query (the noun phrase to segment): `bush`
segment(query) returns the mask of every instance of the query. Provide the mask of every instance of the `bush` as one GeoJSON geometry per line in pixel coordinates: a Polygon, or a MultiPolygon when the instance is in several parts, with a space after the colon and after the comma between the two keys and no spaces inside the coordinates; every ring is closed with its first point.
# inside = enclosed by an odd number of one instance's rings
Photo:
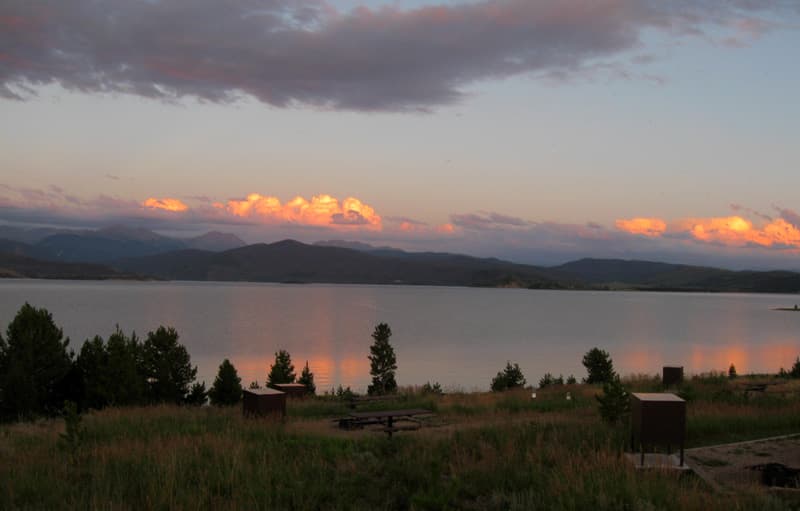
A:
{"type": "Polygon", "coordinates": [[[790,371],[789,372],[789,376],[792,378],[800,378],[800,357],[797,357],[797,358],[790,371]]]}
{"type": "Polygon", "coordinates": [[[372,335],[374,342],[370,348],[370,355],[368,356],[371,366],[370,373],[372,377],[372,382],[368,388],[368,395],[382,395],[394,393],[397,389],[397,384],[395,380],[395,372],[397,368],[396,361],[396,357],[393,348],[389,342],[392,332],[388,324],[381,323],[376,326],[372,335]]]}
{"type": "Polygon", "coordinates": [[[571,375],[567,378],[566,383],[568,385],[573,385],[577,384],[577,380],[574,375],[571,375]]]}
{"type": "Polygon", "coordinates": [[[241,384],[241,380],[235,368],[228,359],[225,359],[219,367],[218,373],[212,386],[208,393],[212,404],[219,406],[229,406],[238,404],[241,400],[243,391],[241,384]]]}
{"type": "Polygon", "coordinates": [[[583,358],[582,362],[588,373],[588,377],[584,379],[585,383],[593,384],[598,383],[608,383],[613,381],[616,375],[613,366],[613,362],[609,354],[605,351],[595,347],[586,353],[583,358]]]}
{"type": "Polygon", "coordinates": [[[563,375],[559,375],[557,378],[552,376],[551,373],[546,373],[539,381],[539,389],[545,388],[549,386],[556,385],[563,385],[564,383],[563,375]]]}
{"type": "Polygon", "coordinates": [[[0,415],[11,418],[29,418],[41,414],[54,414],[60,412],[64,400],[62,384],[72,368],[72,354],[66,351],[70,339],[63,339],[63,331],[53,323],[52,315],[45,308],[39,309],[25,303],[8,326],[5,340],[0,335],[0,415]]]}
{"type": "Polygon", "coordinates": [[[443,395],[444,393],[442,389],[440,383],[436,382],[432,384],[430,382],[426,382],[421,389],[421,393],[424,395],[443,395]]]}
{"type": "Polygon", "coordinates": [[[316,387],[314,381],[314,374],[309,370],[308,360],[306,363],[299,379],[298,378],[298,383],[305,385],[307,394],[314,395],[316,394],[316,387]]]}
{"type": "Polygon", "coordinates": [[[737,372],[734,364],[732,363],[731,362],[728,372],[728,378],[730,379],[734,379],[738,377],[737,372]]]}
{"type": "Polygon", "coordinates": [[[491,390],[496,392],[503,391],[514,388],[522,387],[526,384],[526,380],[518,364],[511,365],[510,361],[507,361],[507,364],[503,371],[497,373],[497,375],[492,379],[491,386],[491,390]]]}
{"type": "Polygon", "coordinates": [[[609,382],[604,383],[602,395],[595,396],[599,403],[599,411],[603,420],[608,423],[615,424],[625,418],[630,413],[630,400],[628,392],[617,375],[609,382]]]}
{"type": "Polygon", "coordinates": [[[291,361],[291,357],[288,351],[284,350],[280,350],[275,353],[275,363],[271,366],[266,383],[267,387],[272,387],[277,384],[285,384],[294,383],[296,376],[294,372],[294,367],[291,361]]]}

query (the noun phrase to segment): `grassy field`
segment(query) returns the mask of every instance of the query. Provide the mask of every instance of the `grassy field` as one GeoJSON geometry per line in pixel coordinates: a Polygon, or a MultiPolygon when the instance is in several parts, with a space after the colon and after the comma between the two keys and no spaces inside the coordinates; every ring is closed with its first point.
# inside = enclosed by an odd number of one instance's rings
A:
{"type": "MultiPolygon", "coordinates": [[[[463,509],[488,510],[571,509],[683,510],[786,509],[786,503],[759,492],[719,495],[693,475],[636,471],[622,458],[628,432],[624,426],[609,427],[600,420],[594,397],[597,387],[578,385],[544,389],[532,400],[529,392],[425,396],[408,389],[396,401],[375,403],[374,408],[425,407],[437,411],[437,426],[397,435],[391,440],[379,432],[337,430],[330,419],[349,412],[345,404],[329,397],[290,402],[285,421],[242,419],[240,409],[160,407],[109,409],[84,415],[78,432],[69,441],[64,439],[64,419],[0,426],[0,509],[264,509],[287,510],[322,509],[463,509]]],[[[691,381],[683,391],[689,399],[688,444],[695,446],[800,432],[800,389],[795,383],[772,388],[764,395],[745,397],[739,380],[712,377],[691,381]]],[[[657,380],[636,377],[629,382],[634,390],[658,391],[657,380]]]]}

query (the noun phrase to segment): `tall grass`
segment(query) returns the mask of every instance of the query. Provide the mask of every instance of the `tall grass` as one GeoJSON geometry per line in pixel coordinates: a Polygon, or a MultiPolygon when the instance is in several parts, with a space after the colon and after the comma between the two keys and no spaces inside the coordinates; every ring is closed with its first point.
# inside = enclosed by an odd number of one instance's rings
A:
{"type": "MultiPolygon", "coordinates": [[[[627,440],[627,428],[606,426],[599,419],[593,397],[598,388],[581,385],[546,389],[533,400],[528,392],[497,394],[450,394],[441,397],[411,393],[394,402],[369,403],[377,407],[426,407],[436,409],[450,426],[394,436],[391,440],[378,433],[347,434],[334,431],[326,419],[348,412],[347,404],[330,399],[290,401],[286,420],[244,420],[239,409],[161,407],[110,409],[85,415],[80,443],[74,456],[59,445],[63,420],[0,426],[0,509],[296,509],[473,509],[477,510],[542,509],[653,509],[680,510],[782,509],[782,503],[762,494],[717,495],[695,477],[655,472],[638,472],[625,462],[622,452],[627,440]],[[299,427],[308,421],[321,423],[321,429],[311,432],[299,427]]],[[[792,397],[767,397],[740,402],[713,400],[722,383],[696,386],[696,397],[689,405],[689,438],[693,445],[800,430],[800,401],[792,397]]]]}

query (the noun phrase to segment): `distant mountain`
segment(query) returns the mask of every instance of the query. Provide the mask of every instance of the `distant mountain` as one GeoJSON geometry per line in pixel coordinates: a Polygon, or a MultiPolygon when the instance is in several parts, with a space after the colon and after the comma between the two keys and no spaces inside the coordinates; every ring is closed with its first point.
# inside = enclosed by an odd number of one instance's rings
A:
{"type": "Polygon", "coordinates": [[[163,237],[149,240],[129,239],[115,235],[111,237],[99,230],[98,233],[89,235],[61,234],[50,236],[36,244],[37,248],[45,250],[54,255],[53,260],[72,262],[84,262],[97,263],[111,261],[125,257],[136,257],[155,254],[184,248],[183,243],[177,240],[163,237]]]}
{"type": "Polygon", "coordinates": [[[234,235],[215,231],[191,238],[177,238],[165,236],[146,229],[120,225],[116,225],[97,230],[64,230],[42,229],[25,230],[9,226],[0,226],[0,234],[5,234],[9,238],[0,241],[0,251],[44,260],[72,262],[107,263],[119,259],[145,256],[190,248],[214,251],[222,251],[244,246],[244,242],[234,235]]]}
{"type": "Polygon", "coordinates": [[[235,235],[228,233],[224,233],[216,231],[212,231],[200,236],[183,240],[187,248],[191,249],[211,251],[216,252],[220,252],[242,247],[247,244],[235,235]]]}
{"type": "Polygon", "coordinates": [[[632,260],[602,259],[580,259],[551,269],[591,285],[621,289],[703,291],[795,293],[800,292],[800,273],[784,271],[734,271],[716,268],[632,260]]]}
{"type": "Polygon", "coordinates": [[[130,279],[139,279],[140,277],[115,270],[107,266],[82,263],[65,263],[40,260],[8,253],[0,253],[0,278],[29,278],[79,280],[130,279]]]}
{"type": "Polygon", "coordinates": [[[251,245],[219,253],[191,250],[180,251],[120,261],[113,266],[122,270],[174,280],[198,280],[319,283],[396,284],[508,287],[560,288],[569,285],[550,278],[542,268],[500,261],[444,254],[435,260],[406,257],[390,257],[347,248],[309,245],[292,240],[286,240],[277,243],[251,245]]]}

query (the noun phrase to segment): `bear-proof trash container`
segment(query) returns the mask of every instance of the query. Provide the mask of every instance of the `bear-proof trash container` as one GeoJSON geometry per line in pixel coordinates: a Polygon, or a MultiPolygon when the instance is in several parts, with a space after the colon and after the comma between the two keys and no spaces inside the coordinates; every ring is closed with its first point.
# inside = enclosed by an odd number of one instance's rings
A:
{"type": "Polygon", "coordinates": [[[680,384],[683,380],[683,367],[671,366],[664,366],[662,370],[662,383],[664,388],[666,388],[680,384]]]}
{"type": "Polygon", "coordinates": [[[667,393],[632,393],[631,398],[631,448],[635,453],[638,449],[641,453],[641,464],[644,465],[644,452],[645,446],[665,445],[669,454],[672,446],[680,446],[680,466],[684,465],[684,450],[686,431],[686,402],[675,394],[667,393]]]}
{"type": "Polygon", "coordinates": [[[284,417],[286,414],[286,394],[281,391],[267,388],[265,389],[247,389],[243,390],[243,413],[245,417],[254,417],[275,416],[284,417]]]}

